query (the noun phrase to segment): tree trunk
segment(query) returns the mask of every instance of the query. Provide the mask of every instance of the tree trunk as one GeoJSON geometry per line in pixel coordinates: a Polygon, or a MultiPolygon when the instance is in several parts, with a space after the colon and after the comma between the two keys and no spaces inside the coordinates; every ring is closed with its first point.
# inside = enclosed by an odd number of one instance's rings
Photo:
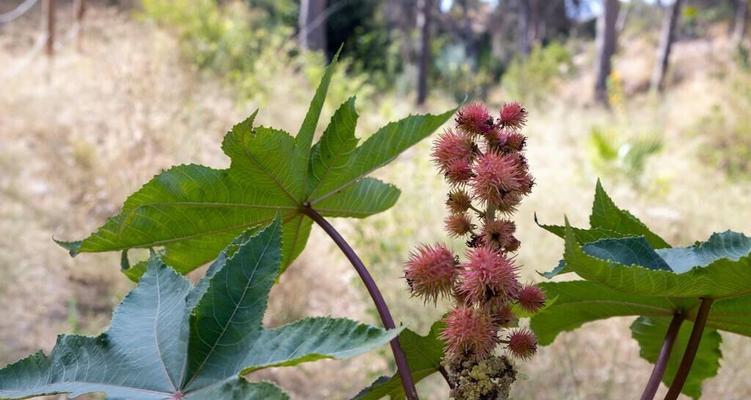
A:
{"type": "Polygon", "coordinates": [[[45,25],[46,29],[45,52],[48,57],[52,57],[54,53],[55,35],[56,9],[56,0],[45,0],[43,3],[43,13],[46,14],[45,25]]]}
{"type": "Polygon", "coordinates": [[[530,37],[531,9],[530,0],[519,0],[519,42],[519,50],[521,54],[525,56],[529,54],[531,48],[530,41],[530,37]]]}
{"type": "Polygon", "coordinates": [[[669,65],[669,60],[672,44],[674,40],[676,27],[680,14],[682,4],[682,0],[676,0],[671,7],[667,10],[664,17],[660,42],[657,59],[651,79],[650,86],[651,90],[661,92],[664,88],[664,81],[669,65]]]}
{"type": "Polygon", "coordinates": [[[625,29],[628,19],[628,18],[632,11],[633,8],[630,4],[620,11],[616,24],[616,29],[617,35],[622,34],[625,29]]]}
{"type": "Polygon", "coordinates": [[[414,0],[389,0],[385,2],[384,9],[388,26],[388,30],[389,36],[393,38],[393,42],[398,43],[399,54],[405,64],[415,64],[416,59],[415,55],[416,51],[415,49],[416,45],[414,40],[412,40],[412,33],[414,29],[414,24],[416,20],[417,8],[414,0]]]}
{"type": "Polygon", "coordinates": [[[86,9],[85,0],[73,0],[73,12],[76,22],[77,26],[76,33],[77,50],[80,52],[82,50],[83,32],[84,28],[83,21],[86,9]]]}
{"type": "Polygon", "coordinates": [[[417,20],[417,24],[421,31],[421,43],[418,70],[417,105],[423,105],[428,96],[428,76],[430,71],[431,55],[431,24],[434,0],[421,0],[421,5],[417,20]]]}
{"type": "Polygon", "coordinates": [[[543,19],[543,14],[542,9],[546,7],[549,8],[553,8],[554,6],[550,0],[546,0],[546,2],[551,3],[544,6],[541,0],[530,0],[531,4],[531,18],[530,27],[531,31],[529,34],[530,38],[529,41],[531,46],[537,45],[542,43],[542,39],[545,37],[545,27],[546,23],[543,19]]]}
{"type": "Polygon", "coordinates": [[[736,7],[734,27],[732,40],[735,46],[741,45],[745,34],[748,9],[748,0],[736,0],[736,7]]]}
{"type": "Polygon", "coordinates": [[[612,68],[611,59],[616,49],[617,41],[616,23],[618,18],[619,6],[619,0],[604,0],[604,8],[602,14],[598,17],[597,26],[597,49],[598,55],[596,67],[595,94],[595,101],[605,106],[609,105],[607,90],[607,81],[612,68]]]}
{"type": "Polygon", "coordinates": [[[326,0],[301,0],[300,5],[299,22],[299,39],[300,45],[303,49],[312,50],[326,50],[326,17],[325,13],[326,7],[326,0]]]}
{"type": "MultiPolygon", "coordinates": [[[[467,60],[473,60],[477,61],[478,55],[478,44],[472,26],[472,20],[470,16],[470,6],[468,0],[458,2],[460,3],[462,11],[462,19],[461,36],[465,49],[465,56],[467,60]]],[[[477,64],[475,61],[473,68],[477,68],[477,64]]]]}

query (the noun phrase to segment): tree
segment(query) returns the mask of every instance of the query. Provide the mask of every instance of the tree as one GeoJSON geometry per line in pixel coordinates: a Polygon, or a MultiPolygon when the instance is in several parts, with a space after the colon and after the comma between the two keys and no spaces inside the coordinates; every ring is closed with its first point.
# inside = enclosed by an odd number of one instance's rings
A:
{"type": "Polygon", "coordinates": [[[619,9],[619,0],[604,0],[604,5],[602,13],[598,18],[597,25],[597,48],[598,56],[596,66],[595,95],[595,101],[603,105],[608,106],[607,86],[607,80],[610,74],[612,66],[611,59],[615,51],[617,43],[617,36],[616,25],[619,9]]]}
{"type": "Polygon", "coordinates": [[[419,14],[418,15],[417,24],[421,31],[421,42],[418,70],[417,105],[423,105],[428,95],[428,76],[430,71],[431,55],[431,24],[434,0],[422,0],[419,14]]]}
{"type": "Polygon", "coordinates": [[[529,54],[531,46],[530,45],[530,29],[531,11],[530,0],[519,0],[519,38],[519,50],[521,54],[525,56],[529,54]]]}
{"type": "Polygon", "coordinates": [[[746,24],[748,9],[748,0],[736,0],[735,20],[732,40],[736,46],[741,45],[746,29],[746,24]]]}
{"type": "Polygon", "coordinates": [[[657,61],[654,68],[650,84],[651,90],[656,91],[662,91],[664,87],[664,81],[669,65],[669,59],[672,45],[675,35],[675,31],[683,1],[681,0],[675,0],[673,4],[666,10],[663,21],[661,37],[658,50],[657,61]]]}
{"type": "Polygon", "coordinates": [[[301,0],[299,17],[298,21],[299,25],[299,36],[300,46],[305,49],[312,50],[325,50],[326,46],[326,0],[301,0]]]}

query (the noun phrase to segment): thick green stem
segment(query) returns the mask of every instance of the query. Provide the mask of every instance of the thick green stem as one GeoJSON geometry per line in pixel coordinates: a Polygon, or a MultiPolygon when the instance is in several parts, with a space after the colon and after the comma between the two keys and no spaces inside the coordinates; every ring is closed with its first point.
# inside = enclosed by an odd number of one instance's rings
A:
{"type": "Polygon", "coordinates": [[[674,344],[680,329],[680,327],[685,318],[684,314],[680,312],[676,312],[673,316],[665,337],[661,350],[650,377],[641,397],[641,400],[652,400],[654,397],[658,389],[666,368],[674,344]]]}
{"type": "Polygon", "coordinates": [[[704,328],[706,324],[713,299],[709,298],[702,298],[701,302],[688,343],[678,370],[666,395],[664,400],[676,400],[680,393],[684,385],[694,361],[703,332],[704,328]]]}

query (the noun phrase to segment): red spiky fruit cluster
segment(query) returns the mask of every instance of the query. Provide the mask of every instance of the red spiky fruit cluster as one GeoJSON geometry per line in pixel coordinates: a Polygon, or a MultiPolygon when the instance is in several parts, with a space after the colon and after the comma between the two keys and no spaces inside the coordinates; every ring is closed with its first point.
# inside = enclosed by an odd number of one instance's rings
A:
{"type": "Polygon", "coordinates": [[[423,245],[414,250],[406,264],[405,271],[405,277],[413,294],[423,297],[426,301],[431,299],[434,303],[440,296],[448,294],[452,292],[457,272],[457,268],[458,262],[455,255],[444,244],[437,244],[435,245],[423,245]]]}
{"type": "Polygon", "coordinates": [[[509,354],[525,360],[536,352],[536,337],[527,329],[519,329],[504,335],[502,331],[518,319],[513,310],[520,309],[531,314],[541,309],[545,301],[544,292],[535,285],[521,283],[513,253],[519,249],[520,241],[515,237],[516,225],[508,218],[516,209],[523,198],[531,192],[534,181],[530,173],[525,155],[526,138],[520,131],[527,121],[527,111],[517,102],[503,104],[497,117],[493,117],[485,106],[477,102],[461,108],[457,114],[455,128],[447,130],[435,141],[432,156],[439,170],[452,187],[446,203],[449,213],[444,223],[449,236],[466,238],[466,259],[463,263],[444,245],[422,246],[413,252],[405,267],[405,275],[413,295],[435,302],[440,296],[453,299],[454,306],[445,319],[446,326],[441,335],[447,346],[446,353],[454,361],[470,360],[479,361],[491,356],[499,344],[504,344],[509,354]]]}

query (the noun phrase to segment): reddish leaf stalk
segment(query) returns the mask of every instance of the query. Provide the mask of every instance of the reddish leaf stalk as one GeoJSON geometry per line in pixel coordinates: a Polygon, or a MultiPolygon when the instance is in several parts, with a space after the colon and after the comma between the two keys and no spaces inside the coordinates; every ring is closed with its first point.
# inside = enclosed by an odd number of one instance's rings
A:
{"type": "MultiPolygon", "coordinates": [[[[390,329],[396,328],[393,318],[383,297],[374,280],[360,258],[348,243],[331,224],[312,208],[309,204],[305,204],[301,211],[318,224],[331,238],[334,241],[354,267],[367,289],[374,303],[385,328],[390,329]]],[[[393,339],[390,343],[399,374],[407,399],[412,400],[418,400],[418,396],[406,358],[405,354],[401,348],[398,337],[393,339]]]]}
{"type": "Polygon", "coordinates": [[[687,378],[695,358],[704,328],[706,324],[713,299],[709,298],[702,298],[701,302],[687,346],[680,365],[667,394],[666,393],[665,400],[676,400],[680,393],[687,378]]]}
{"type": "Polygon", "coordinates": [[[676,312],[673,316],[665,337],[661,350],[650,377],[641,397],[641,400],[652,400],[654,397],[658,389],[671,354],[672,349],[680,329],[680,327],[685,318],[684,314],[680,312],[676,312]]]}

